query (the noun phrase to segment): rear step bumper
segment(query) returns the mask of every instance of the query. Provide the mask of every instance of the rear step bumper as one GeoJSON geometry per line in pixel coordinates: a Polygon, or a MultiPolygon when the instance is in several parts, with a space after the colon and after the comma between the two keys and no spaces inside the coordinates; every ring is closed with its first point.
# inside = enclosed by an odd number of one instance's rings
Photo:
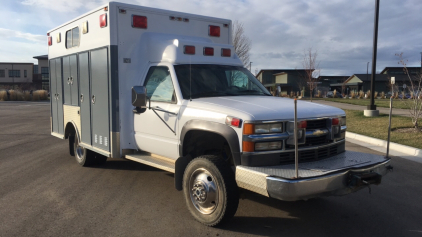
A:
{"type": "Polygon", "coordinates": [[[263,167],[256,167],[236,166],[236,179],[238,186],[270,197],[286,201],[304,200],[320,196],[343,195],[357,191],[371,184],[380,184],[382,176],[386,175],[391,166],[389,166],[390,160],[378,155],[347,151],[334,157],[321,161],[299,164],[299,178],[294,178],[294,165],[263,167]],[[342,166],[338,165],[342,162],[342,166]]]}

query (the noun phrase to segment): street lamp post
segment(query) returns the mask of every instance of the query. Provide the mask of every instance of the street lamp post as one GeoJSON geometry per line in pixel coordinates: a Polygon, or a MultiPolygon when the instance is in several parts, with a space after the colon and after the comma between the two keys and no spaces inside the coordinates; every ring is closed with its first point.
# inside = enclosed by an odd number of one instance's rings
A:
{"type": "Polygon", "coordinates": [[[374,25],[373,46],[372,64],[371,81],[371,92],[370,105],[367,106],[367,110],[364,110],[364,115],[369,117],[378,116],[380,111],[376,110],[376,106],[374,102],[375,82],[376,72],[376,68],[377,48],[378,28],[379,10],[379,0],[375,0],[375,8],[374,25]]]}
{"type": "Polygon", "coordinates": [[[368,70],[369,66],[369,62],[367,62],[367,81],[368,79],[368,72],[369,74],[368,70]]]}

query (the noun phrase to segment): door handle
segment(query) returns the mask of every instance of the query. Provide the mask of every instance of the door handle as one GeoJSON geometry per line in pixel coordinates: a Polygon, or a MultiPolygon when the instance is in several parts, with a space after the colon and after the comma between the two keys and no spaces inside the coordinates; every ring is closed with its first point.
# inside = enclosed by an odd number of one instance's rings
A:
{"type": "Polygon", "coordinates": [[[70,77],[70,84],[73,85],[73,77],[70,77]]]}
{"type": "Polygon", "coordinates": [[[82,93],[80,96],[80,102],[82,103],[84,101],[84,97],[82,93]]]}
{"type": "Polygon", "coordinates": [[[71,85],[70,84],[70,77],[68,77],[67,80],[67,84],[71,85]]]}
{"type": "Polygon", "coordinates": [[[96,98],[94,94],[92,97],[92,104],[95,104],[96,98]]]}

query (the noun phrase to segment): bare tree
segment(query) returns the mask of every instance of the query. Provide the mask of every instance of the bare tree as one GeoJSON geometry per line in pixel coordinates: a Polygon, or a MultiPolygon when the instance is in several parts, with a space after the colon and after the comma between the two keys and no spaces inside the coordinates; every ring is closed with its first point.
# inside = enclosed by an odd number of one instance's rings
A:
{"type": "Polygon", "coordinates": [[[414,125],[415,131],[420,131],[418,123],[422,116],[422,97],[421,93],[422,87],[422,75],[419,73],[416,74],[411,76],[406,65],[407,60],[403,60],[403,54],[404,53],[396,54],[396,56],[400,58],[398,63],[403,65],[403,69],[409,80],[410,84],[411,85],[406,88],[411,95],[412,95],[410,99],[404,99],[405,97],[403,94],[403,101],[409,108],[409,112],[411,116],[413,125],[414,125]]]}
{"type": "Polygon", "coordinates": [[[319,62],[317,62],[317,58],[318,54],[316,50],[314,51],[310,48],[304,51],[304,55],[302,63],[303,68],[305,71],[304,79],[310,91],[310,98],[312,103],[312,97],[314,89],[317,88],[318,76],[319,78],[320,71],[319,66],[319,62]]]}
{"type": "Polygon", "coordinates": [[[243,63],[245,67],[249,66],[250,60],[250,54],[249,52],[251,48],[251,41],[245,34],[243,23],[239,22],[240,21],[235,20],[232,25],[232,35],[233,45],[236,53],[243,63]]]}

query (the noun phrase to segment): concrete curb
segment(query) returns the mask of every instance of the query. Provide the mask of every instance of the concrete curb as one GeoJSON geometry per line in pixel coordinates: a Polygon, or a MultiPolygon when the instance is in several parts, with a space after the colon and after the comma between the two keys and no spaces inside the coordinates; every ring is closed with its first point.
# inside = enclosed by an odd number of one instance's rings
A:
{"type": "MultiPolygon", "coordinates": [[[[346,141],[354,143],[368,148],[374,150],[381,152],[385,154],[387,146],[387,141],[358,134],[346,131],[346,141]]],[[[422,150],[412,147],[392,142],[390,142],[390,149],[389,153],[393,156],[396,156],[422,163],[422,150]]]]}

